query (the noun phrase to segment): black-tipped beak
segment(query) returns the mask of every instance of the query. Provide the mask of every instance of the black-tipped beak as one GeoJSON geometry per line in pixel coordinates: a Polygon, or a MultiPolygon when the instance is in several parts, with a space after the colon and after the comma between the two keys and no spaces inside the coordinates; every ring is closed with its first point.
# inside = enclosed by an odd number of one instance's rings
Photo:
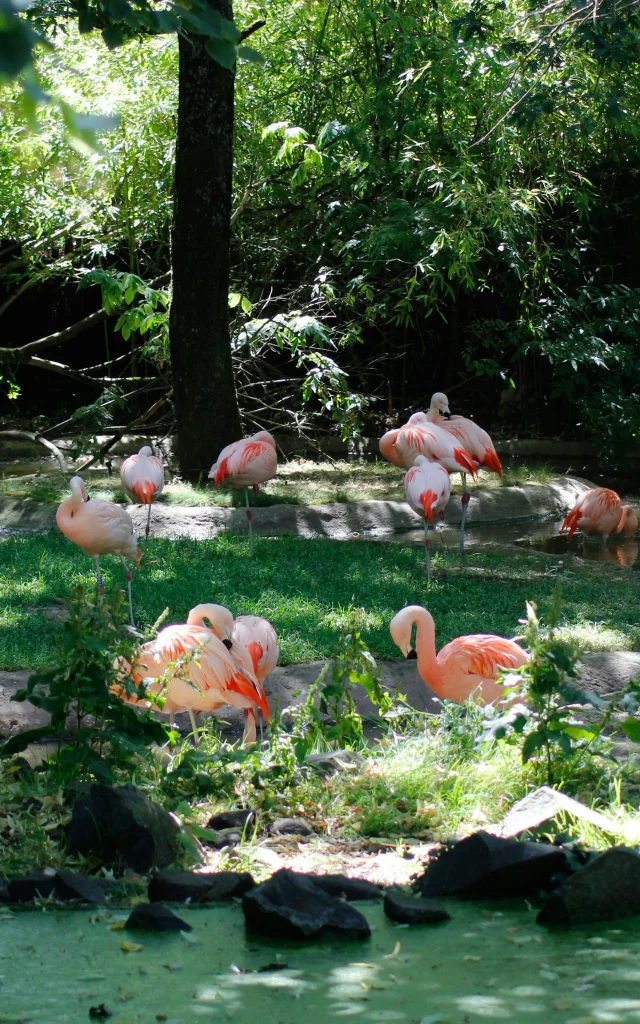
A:
{"type": "Polygon", "coordinates": [[[410,649],[406,656],[407,661],[408,660],[416,660],[417,658],[417,653],[414,649],[410,649]]]}
{"type": "Polygon", "coordinates": [[[448,411],[447,411],[443,413],[444,416],[448,421],[451,417],[451,413],[448,411]]]}
{"type": "Polygon", "coordinates": [[[222,641],[224,645],[229,651],[232,647],[232,640],[226,638],[222,641]]]}

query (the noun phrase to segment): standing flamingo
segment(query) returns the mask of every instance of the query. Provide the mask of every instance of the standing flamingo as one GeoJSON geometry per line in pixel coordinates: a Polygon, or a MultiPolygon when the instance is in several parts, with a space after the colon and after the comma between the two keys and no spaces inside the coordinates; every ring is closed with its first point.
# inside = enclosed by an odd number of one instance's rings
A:
{"type": "Polygon", "coordinates": [[[90,499],[83,480],[77,475],[70,480],[71,495],[59,505],[56,514],[56,522],[62,533],[96,561],[98,590],[102,595],[104,586],[100,568],[100,556],[104,554],[114,554],[119,556],[125,571],[128,593],[131,626],[135,626],[133,612],[131,585],[132,576],[124,558],[134,559],[138,568],[143,555],[138,547],[131,518],[127,512],[116,504],[99,499],[90,499]]]}
{"type": "Polygon", "coordinates": [[[429,524],[433,525],[434,512],[444,516],[444,509],[450,497],[450,479],[449,474],[440,463],[431,462],[423,456],[417,455],[412,468],[407,472],[404,482],[405,497],[412,509],[423,518],[425,534],[425,553],[427,578],[430,582],[430,551],[429,524]]]}
{"type": "Polygon", "coordinates": [[[491,703],[503,695],[503,686],[495,684],[503,669],[517,669],[529,660],[526,652],[513,641],[496,635],[479,634],[459,637],[446,645],[436,655],[435,640],[435,624],[432,616],[425,608],[416,605],[405,607],[395,615],[390,624],[391,636],[404,655],[417,658],[418,670],[422,679],[440,698],[462,703],[472,695],[483,703],[491,703]],[[414,622],[416,626],[416,649],[412,650],[411,637],[414,622]]]}
{"type": "Polygon", "coordinates": [[[439,463],[449,472],[469,472],[475,476],[476,470],[473,460],[469,453],[448,434],[437,425],[417,418],[425,415],[419,413],[413,415],[405,425],[399,429],[394,444],[395,451],[405,469],[411,468],[417,455],[422,455],[430,461],[439,463]]]}
{"type": "MultiPolygon", "coordinates": [[[[489,434],[470,419],[450,413],[448,397],[442,393],[435,393],[432,397],[428,413],[415,414],[419,422],[423,421],[435,423],[460,441],[479,467],[487,468],[502,477],[502,465],[489,434]]],[[[462,507],[460,538],[460,554],[464,553],[465,526],[468,506],[471,496],[466,487],[466,473],[462,472],[463,493],[461,501],[462,507]]]]}
{"type": "Polygon", "coordinates": [[[249,554],[253,554],[252,514],[249,503],[249,486],[253,486],[254,494],[258,493],[259,485],[273,478],[277,472],[277,456],[274,437],[266,431],[260,431],[255,434],[226,446],[221,452],[208,474],[209,478],[214,480],[214,488],[227,479],[234,486],[244,487],[246,492],[246,512],[249,529],[249,554]]]}
{"type": "Polygon", "coordinates": [[[120,477],[124,490],[131,501],[137,501],[148,506],[148,513],[145,534],[146,539],[149,538],[151,506],[154,499],[161,494],[164,486],[164,470],[161,461],[153,455],[151,447],[143,446],[138,453],[127,458],[120,467],[120,477]]]}
{"type": "MultiPolygon", "coordinates": [[[[141,646],[137,654],[132,672],[132,679],[137,685],[150,677],[157,681],[146,685],[147,692],[166,693],[165,707],[173,717],[180,710],[188,711],[197,746],[197,725],[194,714],[203,711],[210,711],[228,704],[244,709],[247,719],[243,739],[244,743],[254,742],[256,737],[254,707],[258,706],[269,721],[270,713],[265,693],[250,667],[240,670],[229,649],[230,639],[220,639],[211,629],[204,625],[204,620],[213,616],[219,621],[219,607],[203,604],[191,609],[186,624],[166,626],[154,640],[141,646]]],[[[233,626],[233,618],[229,612],[229,631],[233,626]]]]}
{"type": "Polygon", "coordinates": [[[638,529],[638,520],[630,505],[623,506],[619,495],[613,490],[601,487],[586,490],[577,500],[575,505],[566,516],[560,530],[560,534],[567,530],[570,539],[578,528],[586,535],[600,535],[604,538],[610,534],[624,531],[626,536],[631,536],[638,529]]]}

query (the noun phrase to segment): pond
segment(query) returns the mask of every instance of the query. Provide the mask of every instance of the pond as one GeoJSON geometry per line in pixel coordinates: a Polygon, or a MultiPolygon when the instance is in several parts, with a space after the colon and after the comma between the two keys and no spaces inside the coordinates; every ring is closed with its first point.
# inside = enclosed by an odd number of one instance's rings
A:
{"type": "Polygon", "coordinates": [[[34,911],[11,915],[0,910],[0,1021],[51,1024],[89,1020],[91,1008],[107,1007],[112,1024],[160,1020],[178,1024],[202,1020],[268,1024],[314,1024],[344,1018],[365,1022],[397,1022],[401,1024],[466,1024],[473,1021],[548,1021],[570,1024],[640,1021],[640,937],[636,922],[566,932],[548,932],[535,924],[535,912],[522,905],[448,904],[455,920],[436,926],[401,927],[387,921],[379,904],[359,904],[373,928],[367,942],[294,944],[246,937],[241,908],[227,905],[176,911],[194,927],[192,933],[158,935],[112,929],[126,919],[126,911],[34,911]],[[141,945],[141,949],[123,952],[122,942],[141,945]]]}

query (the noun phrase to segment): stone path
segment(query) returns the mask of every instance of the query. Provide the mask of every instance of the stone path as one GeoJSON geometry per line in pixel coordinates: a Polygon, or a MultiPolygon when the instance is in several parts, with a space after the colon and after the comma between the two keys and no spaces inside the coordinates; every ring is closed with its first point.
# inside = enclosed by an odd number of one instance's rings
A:
{"type": "MultiPolygon", "coordinates": [[[[272,536],[291,534],[301,537],[345,538],[357,534],[372,535],[406,531],[420,527],[421,521],[405,502],[370,500],[366,501],[309,505],[282,504],[252,509],[255,532],[272,536]]],[[[536,520],[561,517],[575,502],[576,498],[591,485],[586,481],[569,477],[559,477],[547,483],[473,490],[468,509],[468,524],[473,525],[536,520]]],[[[245,510],[212,505],[188,507],[158,503],[152,511],[152,529],[154,537],[167,538],[185,537],[197,540],[213,537],[224,530],[234,533],[244,533],[248,530],[245,510]]],[[[0,535],[18,531],[47,532],[55,528],[55,505],[0,495],[0,535]]],[[[445,509],[445,524],[455,527],[460,523],[461,509],[459,495],[454,495],[445,509]]],[[[144,532],[146,513],[144,507],[127,505],[139,535],[144,532]]]]}
{"type": "MultiPolygon", "coordinates": [[[[624,652],[595,652],[584,654],[581,663],[581,682],[585,689],[593,689],[600,695],[605,697],[620,691],[632,676],[640,677],[640,653],[624,652]]],[[[17,704],[10,699],[15,692],[26,685],[30,672],[26,670],[13,672],[0,672],[0,738],[6,738],[23,729],[48,724],[49,715],[26,702],[17,704]]],[[[325,662],[318,661],[300,665],[278,666],[267,679],[265,686],[271,708],[296,706],[304,700],[310,686],[317,678],[325,662]]],[[[440,706],[435,696],[419,677],[415,661],[379,661],[383,684],[390,690],[396,690],[405,694],[410,705],[419,711],[437,713],[440,706]]],[[[241,710],[226,708],[216,713],[216,717],[227,723],[233,732],[241,732],[244,724],[241,710]]],[[[364,719],[373,721],[377,713],[362,688],[355,694],[358,710],[364,719]]],[[[177,716],[178,725],[186,732],[190,731],[188,715],[177,716]]],[[[168,716],[160,715],[165,721],[168,716]]]]}

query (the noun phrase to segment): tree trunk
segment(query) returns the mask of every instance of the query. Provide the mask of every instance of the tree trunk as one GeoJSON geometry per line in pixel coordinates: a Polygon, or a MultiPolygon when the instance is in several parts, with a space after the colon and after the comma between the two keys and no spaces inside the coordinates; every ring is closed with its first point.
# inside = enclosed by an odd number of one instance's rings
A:
{"type": "MultiPolygon", "coordinates": [[[[185,479],[194,480],[207,472],[223,447],[242,435],[233,375],[229,330],[228,305],[233,155],[234,73],[222,67],[205,51],[203,37],[179,38],[179,88],[172,243],[173,292],[169,331],[173,386],[177,428],[177,451],[180,473],[185,479]]],[[[233,17],[231,0],[210,0],[211,7],[229,20],[233,17]]]]}

